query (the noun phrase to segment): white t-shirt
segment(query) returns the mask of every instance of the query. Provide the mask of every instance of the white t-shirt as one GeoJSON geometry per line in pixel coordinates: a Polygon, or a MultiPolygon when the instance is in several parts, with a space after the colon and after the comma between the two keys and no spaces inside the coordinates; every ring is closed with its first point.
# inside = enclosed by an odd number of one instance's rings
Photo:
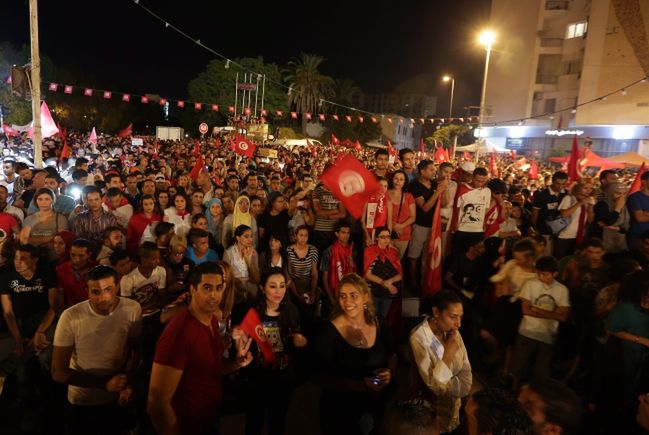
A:
{"type": "Polygon", "coordinates": [[[485,215],[490,206],[491,194],[490,189],[486,188],[472,189],[462,194],[458,199],[459,216],[458,227],[457,231],[468,232],[472,232],[476,233],[484,231],[484,221],[485,215]]]}
{"type": "MultiPolygon", "coordinates": [[[[140,272],[138,266],[133,270],[122,278],[120,282],[120,292],[121,296],[134,299],[143,306],[145,306],[158,297],[160,290],[166,288],[166,272],[164,267],[158,266],[153,271],[149,278],[144,277],[140,272]]],[[[159,310],[145,311],[144,316],[152,315],[159,310]]]]}
{"type": "MultiPolygon", "coordinates": [[[[548,311],[554,312],[559,307],[570,307],[568,288],[555,280],[551,285],[547,285],[536,279],[532,279],[526,283],[521,292],[520,298],[528,300],[532,306],[548,311]]],[[[559,321],[551,319],[546,319],[524,315],[519,326],[519,334],[532,339],[546,343],[551,344],[555,342],[559,324],[559,321]]]]}
{"type": "MultiPolygon", "coordinates": [[[[123,373],[129,356],[128,351],[128,338],[137,337],[141,334],[141,307],[137,302],[121,297],[118,306],[111,314],[106,316],[98,314],[91,309],[89,301],[84,301],[65,310],[62,314],[57,325],[54,338],[54,346],[63,347],[74,347],[70,363],[70,368],[100,376],[107,376],[123,373]]],[[[110,393],[104,389],[80,387],[71,385],[68,388],[68,400],[75,405],[99,405],[116,401],[119,393],[110,393]]]]}
{"type": "MultiPolygon", "coordinates": [[[[559,233],[557,237],[561,239],[576,239],[579,226],[579,222],[581,215],[581,206],[570,216],[571,222],[565,229],[559,233]]],[[[566,195],[562,200],[558,206],[558,210],[563,210],[571,208],[575,204],[576,200],[572,195],[566,195]]]]}

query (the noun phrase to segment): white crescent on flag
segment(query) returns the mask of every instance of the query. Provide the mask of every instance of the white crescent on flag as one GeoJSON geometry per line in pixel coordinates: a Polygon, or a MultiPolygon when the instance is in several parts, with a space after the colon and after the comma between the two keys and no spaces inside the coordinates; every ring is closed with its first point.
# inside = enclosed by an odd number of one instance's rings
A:
{"type": "Polygon", "coordinates": [[[358,172],[346,170],[340,174],[339,182],[339,186],[342,196],[349,197],[359,193],[362,193],[365,189],[365,182],[363,178],[358,172]]]}

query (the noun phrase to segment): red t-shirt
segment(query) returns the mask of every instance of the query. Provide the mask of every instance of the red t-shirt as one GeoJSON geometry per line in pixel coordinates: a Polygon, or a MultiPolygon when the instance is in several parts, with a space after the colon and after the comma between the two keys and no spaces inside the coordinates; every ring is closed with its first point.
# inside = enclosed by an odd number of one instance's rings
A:
{"type": "MultiPolygon", "coordinates": [[[[398,223],[402,223],[406,221],[410,216],[410,205],[416,204],[415,200],[412,194],[408,192],[403,192],[403,202],[401,205],[401,209],[399,212],[400,206],[400,202],[392,203],[393,210],[392,217],[393,224],[398,223]]],[[[407,241],[411,240],[412,234],[412,224],[404,228],[398,241],[407,241]]]]}
{"type": "Polygon", "coordinates": [[[218,410],[222,396],[222,387],[221,383],[224,349],[218,334],[219,326],[216,318],[212,317],[212,329],[216,334],[212,335],[210,328],[198,321],[186,308],[171,320],[158,340],[154,359],[155,363],[182,370],[183,374],[171,402],[183,434],[203,433],[218,424],[218,410]]]}
{"type": "Polygon", "coordinates": [[[78,281],[73,269],[71,261],[67,261],[56,267],[57,283],[57,287],[64,290],[64,297],[65,309],[88,299],[87,282],[87,276],[89,272],[96,263],[91,262],[85,273],[80,276],[78,281]]]}
{"type": "Polygon", "coordinates": [[[17,221],[15,217],[11,214],[2,212],[0,215],[0,229],[4,230],[8,239],[12,236],[12,228],[17,225],[17,221]]]}

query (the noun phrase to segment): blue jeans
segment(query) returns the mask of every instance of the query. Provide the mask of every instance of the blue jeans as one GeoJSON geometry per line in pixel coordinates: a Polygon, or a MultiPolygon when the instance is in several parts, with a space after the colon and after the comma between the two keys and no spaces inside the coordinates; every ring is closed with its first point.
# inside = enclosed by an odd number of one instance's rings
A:
{"type": "Polygon", "coordinates": [[[388,313],[392,302],[392,298],[372,296],[373,301],[377,317],[384,319],[386,319],[388,313]]]}

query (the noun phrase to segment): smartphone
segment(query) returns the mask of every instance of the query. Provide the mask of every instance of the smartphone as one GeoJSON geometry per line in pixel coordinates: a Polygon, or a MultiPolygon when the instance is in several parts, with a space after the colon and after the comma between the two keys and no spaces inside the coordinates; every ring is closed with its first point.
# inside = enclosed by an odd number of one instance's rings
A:
{"type": "Polygon", "coordinates": [[[379,377],[377,376],[375,376],[371,378],[371,383],[376,386],[380,385],[381,381],[379,377]]]}

